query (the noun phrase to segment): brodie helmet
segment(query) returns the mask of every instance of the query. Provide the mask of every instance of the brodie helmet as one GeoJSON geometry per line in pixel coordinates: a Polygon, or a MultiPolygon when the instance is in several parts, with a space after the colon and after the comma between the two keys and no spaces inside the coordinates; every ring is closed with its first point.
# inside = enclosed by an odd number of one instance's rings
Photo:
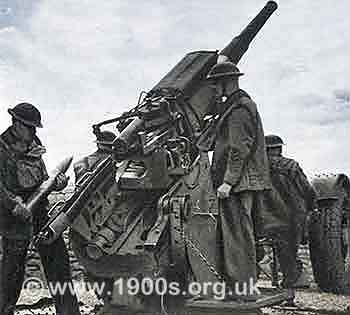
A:
{"type": "Polygon", "coordinates": [[[227,61],[227,62],[218,63],[213,66],[210,70],[206,78],[210,80],[214,80],[218,78],[233,76],[239,76],[243,75],[235,64],[231,62],[227,61]]]}
{"type": "Polygon", "coordinates": [[[280,137],[276,135],[268,135],[264,137],[266,138],[265,139],[266,147],[269,148],[280,147],[285,144],[284,143],[281,137],[280,137]]]}
{"type": "Polygon", "coordinates": [[[23,124],[28,125],[34,127],[42,128],[43,127],[41,121],[41,115],[38,109],[33,105],[29,103],[19,103],[13,108],[8,109],[9,114],[16,119],[22,122],[23,124]]]}

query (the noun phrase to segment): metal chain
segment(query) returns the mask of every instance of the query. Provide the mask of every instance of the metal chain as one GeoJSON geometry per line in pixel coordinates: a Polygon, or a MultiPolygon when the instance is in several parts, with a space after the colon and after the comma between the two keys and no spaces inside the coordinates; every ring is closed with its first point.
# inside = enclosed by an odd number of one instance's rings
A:
{"type": "MultiPolygon", "coordinates": [[[[216,269],[208,260],[200,250],[187,235],[187,238],[184,231],[184,229],[182,229],[181,234],[182,237],[186,245],[187,243],[194,251],[202,261],[208,268],[211,273],[215,275],[215,276],[219,281],[224,282],[224,280],[223,278],[216,269]]],[[[181,232],[175,231],[179,233],[181,232]]]]}

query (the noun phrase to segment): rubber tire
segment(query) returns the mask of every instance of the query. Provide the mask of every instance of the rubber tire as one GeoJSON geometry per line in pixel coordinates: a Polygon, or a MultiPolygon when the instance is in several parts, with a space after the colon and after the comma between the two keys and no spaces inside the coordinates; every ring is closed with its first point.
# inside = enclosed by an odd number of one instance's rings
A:
{"type": "Polygon", "coordinates": [[[342,208],[335,203],[330,207],[325,208],[312,212],[309,223],[309,245],[311,262],[315,281],[322,291],[337,294],[344,294],[347,289],[347,283],[345,275],[345,264],[343,254],[342,231],[342,208]]]}

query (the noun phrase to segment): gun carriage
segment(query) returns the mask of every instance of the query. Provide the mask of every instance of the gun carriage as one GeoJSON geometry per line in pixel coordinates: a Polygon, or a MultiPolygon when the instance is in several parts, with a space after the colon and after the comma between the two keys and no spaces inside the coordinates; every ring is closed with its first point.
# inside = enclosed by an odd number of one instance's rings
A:
{"type": "MultiPolygon", "coordinates": [[[[186,296],[172,297],[165,295],[153,297],[137,296],[130,300],[117,293],[113,283],[116,279],[139,278],[158,279],[164,277],[168,282],[176,281],[184,290],[189,281],[206,282],[222,281],[221,276],[215,271],[215,217],[217,212],[216,197],[209,180],[209,161],[207,153],[199,152],[195,145],[196,139],[205,129],[206,124],[204,119],[215,103],[215,91],[205,77],[218,58],[219,51],[196,51],[188,54],[150,91],[141,96],[137,106],[118,117],[94,125],[93,130],[96,135],[107,125],[114,124],[119,132],[109,156],[100,162],[94,171],[86,173],[76,184],[76,191],[70,199],[54,208],[52,218],[36,241],[51,241],[67,227],[71,227],[70,235],[73,248],[78,258],[93,279],[108,280],[111,285],[111,292],[105,292],[104,296],[107,307],[103,314],[113,314],[112,307],[118,305],[119,313],[123,307],[129,312],[150,309],[164,310],[164,304],[170,311],[179,308],[183,314],[229,312],[233,309],[209,305],[199,307],[187,305],[186,296]]],[[[237,64],[247,50],[252,40],[277,8],[275,1],[268,1],[266,5],[244,30],[237,36],[220,52],[237,64]]],[[[207,298],[212,297],[213,292],[208,291],[207,298]]]]}

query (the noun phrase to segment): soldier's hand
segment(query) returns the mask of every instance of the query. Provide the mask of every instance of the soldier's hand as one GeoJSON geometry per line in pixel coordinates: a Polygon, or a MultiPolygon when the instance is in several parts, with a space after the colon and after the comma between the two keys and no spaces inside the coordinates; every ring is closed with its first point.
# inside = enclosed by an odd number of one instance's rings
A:
{"type": "Polygon", "coordinates": [[[16,216],[20,217],[25,220],[31,220],[32,216],[32,214],[31,212],[26,206],[21,199],[16,198],[16,201],[17,203],[15,207],[12,211],[12,214],[16,216]]]}
{"type": "Polygon", "coordinates": [[[68,185],[69,177],[62,173],[61,173],[56,177],[55,182],[55,190],[58,191],[62,190],[63,189],[68,185]]]}
{"type": "Polygon", "coordinates": [[[230,184],[224,183],[222,185],[221,184],[217,190],[217,197],[220,199],[224,199],[229,197],[232,186],[230,184]]]}

